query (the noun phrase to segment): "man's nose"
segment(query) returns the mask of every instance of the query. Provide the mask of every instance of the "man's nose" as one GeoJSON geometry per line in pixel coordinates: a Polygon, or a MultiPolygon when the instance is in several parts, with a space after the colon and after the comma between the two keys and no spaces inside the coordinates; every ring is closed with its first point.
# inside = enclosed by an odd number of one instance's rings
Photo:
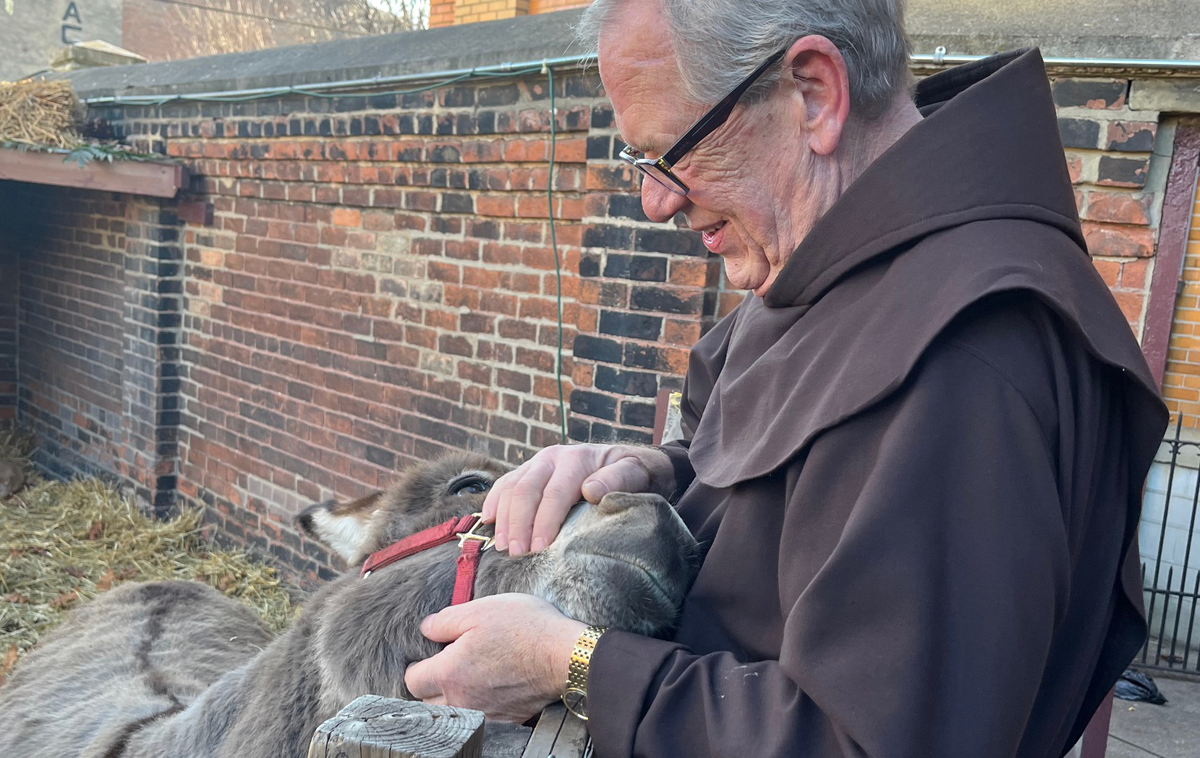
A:
{"type": "Polygon", "coordinates": [[[642,176],[641,197],[644,212],[649,219],[656,222],[666,222],[685,209],[689,203],[687,196],[674,193],[670,191],[656,180],[648,176],[642,176]]]}

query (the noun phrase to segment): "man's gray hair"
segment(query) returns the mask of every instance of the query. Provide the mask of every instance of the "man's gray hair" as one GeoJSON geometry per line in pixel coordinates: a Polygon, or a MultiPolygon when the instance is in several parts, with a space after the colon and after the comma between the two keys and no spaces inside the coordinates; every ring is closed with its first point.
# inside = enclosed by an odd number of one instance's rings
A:
{"type": "MultiPolygon", "coordinates": [[[[853,113],[868,119],[881,115],[911,80],[907,69],[910,47],[903,25],[904,0],[660,0],[668,28],[663,30],[676,55],[687,94],[698,104],[716,103],[771,55],[807,34],[824,36],[837,46],[847,64],[853,113]]],[[[645,2],[649,0],[595,0],[584,14],[576,34],[587,50],[596,50],[600,35],[616,8],[626,2],[645,2]]],[[[765,74],[747,96],[747,103],[766,93],[771,82],[779,80],[780,70],[765,74]]]]}

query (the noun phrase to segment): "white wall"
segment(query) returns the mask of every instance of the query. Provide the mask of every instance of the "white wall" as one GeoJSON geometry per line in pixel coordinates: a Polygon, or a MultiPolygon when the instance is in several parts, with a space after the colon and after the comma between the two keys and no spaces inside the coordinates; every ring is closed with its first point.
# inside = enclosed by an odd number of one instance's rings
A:
{"type": "Polygon", "coordinates": [[[102,40],[119,46],[121,42],[122,8],[124,0],[0,0],[0,80],[15,80],[47,68],[51,57],[67,44],[81,41],[102,40]]]}

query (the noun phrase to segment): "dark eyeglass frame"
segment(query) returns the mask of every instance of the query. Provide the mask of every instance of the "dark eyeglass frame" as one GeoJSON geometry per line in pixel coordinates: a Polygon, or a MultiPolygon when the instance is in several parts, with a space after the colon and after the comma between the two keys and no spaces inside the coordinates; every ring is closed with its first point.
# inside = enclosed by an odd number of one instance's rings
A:
{"type": "Polygon", "coordinates": [[[736,105],[754,83],[774,64],[784,56],[789,48],[783,48],[765,61],[725,97],[709,110],[659,158],[645,158],[640,150],[627,146],[621,150],[619,157],[635,167],[644,175],[654,180],[672,193],[686,196],[690,191],[687,185],[672,172],[673,167],[700,142],[727,121],[736,105]],[[658,172],[671,183],[663,181],[658,172]]]}

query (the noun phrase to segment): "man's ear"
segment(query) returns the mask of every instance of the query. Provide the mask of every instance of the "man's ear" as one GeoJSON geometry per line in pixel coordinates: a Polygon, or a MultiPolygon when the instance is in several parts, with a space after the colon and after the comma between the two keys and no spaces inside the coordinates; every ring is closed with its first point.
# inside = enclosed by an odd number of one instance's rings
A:
{"type": "Polygon", "coordinates": [[[333,550],[349,563],[353,563],[364,556],[370,534],[372,518],[381,506],[380,500],[384,493],[379,491],[353,501],[341,503],[332,500],[312,505],[300,513],[296,520],[300,527],[305,533],[333,550]]]}
{"type": "Polygon", "coordinates": [[[795,40],[783,58],[790,77],[790,84],[794,85],[800,100],[797,105],[813,153],[825,156],[833,154],[841,138],[850,111],[850,99],[848,71],[843,56],[834,43],[822,36],[812,35],[795,40]]]}

